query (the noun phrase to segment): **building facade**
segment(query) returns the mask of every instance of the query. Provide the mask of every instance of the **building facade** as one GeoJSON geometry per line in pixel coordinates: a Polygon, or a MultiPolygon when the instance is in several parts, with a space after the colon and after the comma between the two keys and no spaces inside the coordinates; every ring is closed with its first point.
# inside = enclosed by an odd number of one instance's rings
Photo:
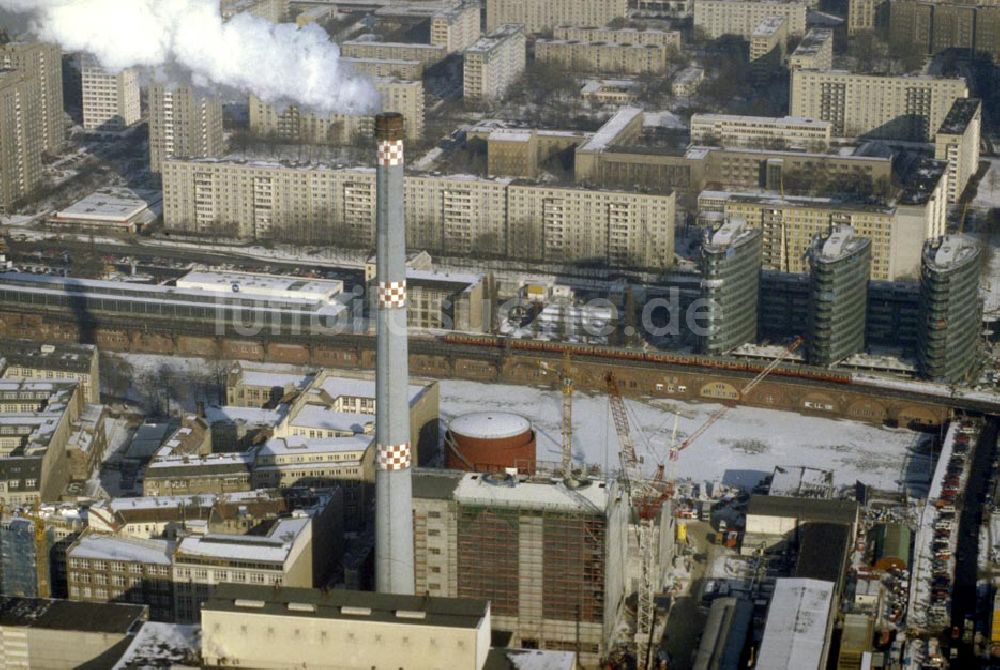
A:
{"type": "Polygon", "coordinates": [[[562,482],[522,480],[512,484],[486,475],[448,471],[419,471],[414,474],[415,575],[418,595],[490,600],[495,628],[513,632],[512,646],[542,649],[578,649],[582,663],[595,663],[606,654],[613,631],[620,617],[625,594],[624,553],[627,542],[627,507],[613,484],[587,482],[575,495],[567,493],[562,482]]]}
{"type": "Polygon", "coordinates": [[[364,39],[344,41],[341,45],[341,52],[344,57],[359,58],[420,61],[424,66],[430,66],[444,59],[449,52],[445,44],[430,44],[399,42],[382,42],[364,39]]]}
{"type": "Polygon", "coordinates": [[[934,137],[935,150],[934,159],[948,162],[948,202],[953,204],[958,203],[969,181],[979,168],[982,109],[981,100],[974,98],[960,98],[955,101],[934,137]]]}
{"type": "Polygon", "coordinates": [[[39,42],[10,42],[0,45],[0,69],[13,69],[22,71],[28,77],[38,81],[42,135],[42,151],[52,155],[59,153],[65,144],[66,124],[64,110],[62,78],[62,54],[60,48],[54,44],[39,42]]]}
{"type": "Polygon", "coordinates": [[[535,57],[538,62],[558,65],[568,70],[626,74],[663,73],[667,68],[669,48],[652,44],[613,43],[596,41],[582,41],[538,38],[535,43],[535,57]]]}
{"type": "Polygon", "coordinates": [[[681,46],[681,33],[677,31],[666,31],[654,29],[620,28],[585,26],[556,26],[552,36],[558,40],[589,42],[602,42],[610,44],[625,44],[658,46],[678,50],[681,46]]]}
{"type": "Polygon", "coordinates": [[[199,95],[189,86],[173,86],[162,84],[152,84],[148,88],[150,172],[160,174],[162,161],[171,158],[208,158],[220,156],[224,150],[222,107],[221,101],[217,98],[199,95]]]}
{"type": "Polygon", "coordinates": [[[613,19],[627,17],[628,5],[627,0],[486,0],[486,31],[492,31],[504,24],[522,24],[528,34],[537,33],[560,26],[603,26],[609,24],[613,19]]]}
{"type": "MultiPolygon", "coordinates": [[[[250,101],[249,126],[253,133],[264,136],[275,135],[282,140],[294,143],[329,144],[348,144],[371,136],[373,119],[370,115],[340,114],[321,115],[300,110],[295,104],[282,107],[251,96],[250,101]]],[[[403,114],[407,139],[417,140],[422,138],[424,123],[424,91],[421,81],[389,78],[375,78],[374,85],[381,99],[383,108],[403,114]]]]}
{"type": "Polygon", "coordinates": [[[701,31],[708,39],[717,39],[724,35],[735,35],[750,39],[754,31],[761,22],[771,17],[781,17],[785,19],[788,35],[795,36],[804,35],[806,31],[806,15],[809,4],[802,2],[786,2],[771,0],[694,0],[694,28],[701,31]]]}
{"type": "Polygon", "coordinates": [[[96,404],[100,402],[99,389],[99,353],[95,345],[61,343],[40,345],[36,342],[28,340],[4,341],[3,357],[6,361],[6,367],[0,369],[0,376],[6,379],[21,378],[32,380],[63,381],[74,381],[80,384],[81,397],[85,403],[96,404]]]}
{"type": "Polygon", "coordinates": [[[430,22],[430,44],[437,46],[444,46],[448,53],[456,53],[464,50],[476,42],[481,35],[480,22],[481,7],[479,2],[466,0],[453,7],[437,11],[432,16],[430,22]]]}
{"type": "Polygon", "coordinates": [[[982,305],[978,294],[981,250],[975,239],[962,235],[948,235],[927,242],[924,251],[920,282],[921,309],[917,351],[918,374],[922,377],[936,382],[955,384],[965,382],[978,365],[980,354],[979,336],[982,305]]]}
{"type": "Polygon", "coordinates": [[[963,3],[957,2],[930,2],[923,0],[893,0],[888,2],[887,23],[889,43],[891,48],[911,48],[915,45],[921,53],[934,54],[950,49],[958,49],[984,53],[995,59],[1000,58],[1000,35],[996,32],[1000,26],[1000,7],[994,2],[963,3]]]}
{"type": "Polygon", "coordinates": [[[698,337],[700,353],[713,355],[723,354],[742,344],[757,341],[762,239],[760,230],[752,228],[743,220],[729,220],[718,230],[707,236],[702,246],[702,268],[703,274],[701,296],[706,302],[706,319],[702,326],[705,332],[698,337]]]}
{"type": "Polygon", "coordinates": [[[865,347],[866,319],[871,259],[871,241],[865,238],[858,237],[850,226],[838,226],[825,235],[816,235],[809,250],[810,274],[810,301],[808,323],[807,356],[810,363],[820,366],[829,366],[855,353],[863,352],[865,347]]]}
{"type": "Polygon", "coordinates": [[[837,137],[873,137],[924,142],[931,139],[944,120],[956,99],[968,97],[968,88],[964,79],[945,79],[924,75],[900,76],[857,74],[840,70],[792,70],[790,115],[816,118],[831,122],[833,135],[837,137]]]}
{"type": "Polygon", "coordinates": [[[789,68],[794,69],[817,69],[824,70],[832,68],[834,33],[830,28],[811,28],[789,57],[789,68]]]}
{"type": "Polygon", "coordinates": [[[10,213],[30,196],[41,183],[42,173],[41,160],[44,140],[40,109],[41,103],[39,81],[18,70],[0,71],[0,213],[10,213]]]}
{"type": "Polygon", "coordinates": [[[524,70],[526,62],[526,38],[522,27],[515,25],[504,25],[478,40],[464,52],[463,69],[463,95],[468,100],[486,100],[502,97],[509,86],[520,77],[524,70]]]}
{"type": "Polygon", "coordinates": [[[691,143],[716,145],[726,147],[755,147],[775,145],[794,147],[823,149],[830,144],[832,127],[829,122],[811,118],[791,117],[767,117],[697,113],[692,115],[690,122],[691,143]]]}
{"type": "MultiPolygon", "coordinates": [[[[484,179],[468,176],[409,175],[405,181],[406,246],[447,254],[477,254],[485,257],[521,259],[532,262],[578,262],[589,260],[613,265],[627,264],[639,267],[671,267],[676,196],[515,183],[508,179],[484,179]]],[[[225,234],[246,239],[282,239],[313,244],[327,243],[370,248],[373,240],[375,195],[374,173],[370,170],[206,160],[173,160],[164,164],[164,217],[167,230],[207,235],[225,234]],[[305,201],[286,205],[286,194],[307,194],[305,201]]]]}
{"type": "Polygon", "coordinates": [[[139,79],[139,72],[134,69],[126,69],[116,72],[103,68],[93,56],[83,55],[80,62],[81,66],[83,106],[83,126],[86,131],[100,133],[115,133],[129,129],[140,121],[141,117],[139,79]]]}

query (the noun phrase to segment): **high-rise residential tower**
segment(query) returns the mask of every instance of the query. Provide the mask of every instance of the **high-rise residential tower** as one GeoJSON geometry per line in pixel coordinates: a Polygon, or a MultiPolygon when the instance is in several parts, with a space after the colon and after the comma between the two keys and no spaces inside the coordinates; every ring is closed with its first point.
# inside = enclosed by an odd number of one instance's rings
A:
{"type": "Polygon", "coordinates": [[[149,123],[149,152],[151,172],[160,173],[162,161],[169,158],[206,158],[219,156],[223,150],[223,122],[221,101],[217,98],[199,95],[189,86],[173,86],[153,83],[148,89],[149,123]]]}
{"type": "Polygon", "coordinates": [[[722,354],[746,342],[755,342],[757,335],[758,303],[762,245],[761,230],[750,227],[744,219],[733,219],[726,222],[705,241],[702,248],[702,263],[703,275],[701,297],[707,301],[707,322],[704,333],[698,335],[698,350],[707,354],[722,354]]]}
{"type": "Polygon", "coordinates": [[[10,42],[0,45],[0,68],[21,70],[27,77],[38,80],[39,94],[39,111],[41,119],[42,151],[55,155],[64,147],[66,126],[64,113],[62,71],[62,55],[58,45],[41,42],[10,42]]]}
{"type": "Polygon", "coordinates": [[[869,239],[857,236],[851,226],[838,225],[827,234],[816,235],[809,250],[810,280],[809,330],[807,340],[809,362],[816,365],[829,366],[851,355],[864,351],[868,287],[871,263],[871,243],[869,239]]]}

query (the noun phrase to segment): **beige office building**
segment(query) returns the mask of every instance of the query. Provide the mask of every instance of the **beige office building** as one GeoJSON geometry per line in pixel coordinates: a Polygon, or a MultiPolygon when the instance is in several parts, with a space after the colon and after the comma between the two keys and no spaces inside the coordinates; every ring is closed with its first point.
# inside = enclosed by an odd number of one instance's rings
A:
{"type": "Polygon", "coordinates": [[[463,95],[468,100],[487,100],[502,97],[506,90],[524,72],[526,61],[526,39],[522,26],[506,25],[481,38],[464,52],[463,81],[463,95]]]}
{"type": "Polygon", "coordinates": [[[833,30],[826,28],[811,28],[789,58],[789,68],[794,69],[832,69],[833,39],[833,30]]]}
{"type": "Polygon", "coordinates": [[[139,79],[138,71],[134,69],[126,69],[116,72],[105,69],[90,55],[82,55],[81,60],[83,111],[83,128],[91,132],[119,132],[127,129],[139,122],[141,117],[139,79]]]}
{"type": "Polygon", "coordinates": [[[538,39],[535,43],[535,57],[538,62],[555,64],[570,70],[628,74],[661,73],[666,70],[668,59],[668,48],[663,46],[640,44],[621,44],[593,41],[580,41],[553,39],[538,39]]]}
{"type": "Polygon", "coordinates": [[[806,17],[808,4],[804,2],[783,2],[771,0],[694,0],[694,26],[696,30],[700,29],[710,39],[715,39],[727,34],[740,36],[750,39],[754,31],[762,21],[771,17],[783,17],[787,23],[787,33],[791,36],[805,35],[806,29],[806,17]]]}
{"type": "Polygon", "coordinates": [[[433,44],[390,42],[380,42],[361,39],[345,41],[341,45],[341,52],[343,56],[354,58],[367,58],[391,60],[416,60],[427,66],[443,60],[449,52],[446,46],[441,44],[433,44]]]}
{"type": "Polygon", "coordinates": [[[56,154],[62,150],[65,142],[66,124],[64,111],[62,79],[62,56],[60,48],[56,45],[42,42],[10,42],[0,45],[0,69],[14,69],[22,71],[29,77],[37,80],[39,84],[42,137],[42,150],[50,154],[56,154]]]}
{"type": "Polygon", "coordinates": [[[619,28],[584,26],[564,26],[555,27],[553,35],[554,39],[587,42],[602,42],[613,44],[648,45],[680,49],[681,43],[681,35],[679,31],[665,31],[653,29],[619,28]]]}
{"type": "Polygon", "coordinates": [[[222,104],[218,98],[199,95],[189,86],[173,86],[161,84],[152,84],[148,88],[150,172],[159,173],[162,161],[169,158],[207,158],[221,155],[224,149],[222,104]]]}
{"type": "Polygon", "coordinates": [[[956,100],[934,138],[935,148],[935,159],[948,162],[948,202],[958,203],[971,177],[978,171],[979,163],[982,109],[981,100],[973,98],[961,98],[956,100]]]}
{"type": "MultiPolygon", "coordinates": [[[[259,135],[275,134],[285,141],[297,143],[330,144],[347,144],[372,135],[373,117],[366,115],[333,114],[326,116],[301,111],[296,105],[290,105],[283,109],[251,95],[249,106],[249,126],[251,131],[259,135]]],[[[415,141],[422,139],[424,124],[424,91],[421,81],[410,81],[388,78],[375,79],[375,86],[382,102],[382,110],[403,113],[406,138],[415,141]]]]}
{"type": "Polygon", "coordinates": [[[968,87],[963,79],[944,79],[923,75],[901,76],[858,74],[840,70],[793,70],[791,76],[791,115],[817,118],[832,122],[835,137],[876,137],[925,142],[932,139],[935,132],[941,125],[956,99],[968,96],[968,87]]]}
{"type": "MultiPolygon", "coordinates": [[[[676,199],[673,194],[648,194],[512,183],[509,179],[484,179],[468,176],[411,175],[406,178],[405,201],[408,247],[449,254],[521,259],[533,262],[576,262],[586,260],[653,268],[671,267],[676,199]]],[[[367,169],[334,169],[312,166],[297,167],[276,163],[199,160],[170,160],[164,164],[163,179],[165,228],[172,231],[253,239],[279,239],[303,243],[369,247],[373,244],[375,205],[374,171],[367,169]]]]}
{"type": "Polygon", "coordinates": [[[830,143],[832,125],[828,122],[810,118],[790,117],[768,117],[714,114],[693,114],[690,120],[690,130],[691,142],[697,144],[710,144],[728,147],[751,147],[778,144],[791,147],[814,148],[824,149],[830,143]]]}
{"type": "Polygon", "coordinates": [[[698,201],[700,217],[713,212],[724,220],[742,219],[763,233],[763,268],[806,273],[809,269],[806,252],[813,237],[818,234],[826,234],[835,223],[851,225],[856,233],[871,240],[871,278],[878,280],[913,280],[919,277],[921,252],[925,240],[940,236],[945,231],[947,204],[947,177],[943,163],[929,186],[905,192],[894,206],[886,207],[836,202],[825,198],[783,197],[777,192],[744,193],[705,191],[700,194],[698,201]]]}
{"type": "Polygon", "coordinates": [[[613,19],[626,17],[628,10],[628,0],[486,0],[486,30],[491,31],[505,24],[519,24],[524,26],[527,33],[536,33],[559,26],[603,26],[609,24],[613,19]]]}
{"type": "Polygon", "coordinates": [[[480,15],[481,7],[479,1],[466,1],[453,7],[441,10],[433,14],[430,21],[430,43],[435,46],[444,46],[448,53],[460,52],[469,47],[477,41],[481,35],[480,22],[480,15]]]}
{"type": "Polygon", "coordinates": [[[38,80],[30,77],[24,72],[16,70],[0,71],[0,213],[8,213],[34,191],[40,184],[42,176],[41,157],[44,143],[40,109],[41,99],[38,80]]]}

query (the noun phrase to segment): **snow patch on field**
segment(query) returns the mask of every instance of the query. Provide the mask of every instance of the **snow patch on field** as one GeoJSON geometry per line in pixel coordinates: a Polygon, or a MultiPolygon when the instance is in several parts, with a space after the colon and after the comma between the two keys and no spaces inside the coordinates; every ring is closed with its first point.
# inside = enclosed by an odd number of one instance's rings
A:
{"type": "MultiPolygon", "coordinates": [[[[751,487],[778,465],[799,465],[832,469],[837,486],[850,485],[859,480],[881,489],[896,490],[904,486],[914,495],[925,494],[932,465],[924,435],[909,430],[880,428],[853,421],[808,416],[773,410],[737,406],[699,438],[674,464],[676,476],[703,481],[721,481],[751,487]]],[[[537,433],[537,459],[544,461],[559,461],[561,438],[561,394],[554,390],[459,381],[441,381],[441,416],[446,421],[465,413],[490,409],[517,413],[531,420],[537,433]]],[[[701,425],[719,405],[647,399],[627,401],[636,449],[649,475],[667,458],[676,413],[678,444],[701,425]]],[[[573,408],[573,458],[614,471],[617,466],[618,442],[605,395],[574,394],[573,408]]]]}

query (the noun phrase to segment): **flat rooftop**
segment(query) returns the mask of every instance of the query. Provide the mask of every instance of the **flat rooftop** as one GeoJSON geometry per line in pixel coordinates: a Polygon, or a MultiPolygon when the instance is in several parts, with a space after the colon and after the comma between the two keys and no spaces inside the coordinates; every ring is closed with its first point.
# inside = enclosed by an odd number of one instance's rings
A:
{"type": "Polygon", "coordinates": [[[544,480],[527,480],[519,478],[508,479],[504,477],[467,473],[455,488],[453,499],[461,504],[493,507],[584,512],[603,514],[610,502],[609,491],[604,481],[593,480],[577,489],[569,490],[562,481],[544,480]]]}
{"type": "Polygon", "coordinates": [[[811,28],[806,34],[793,53],[793,56],[797,55],[799,56],[812,55],[817,53],[833,38],[833,31],[827,28],[811,28]]]}
{"type": "Polygon", "coordinates": [[[154,191],[142,191],[121,187],[109,187],[94,192],[66,208],[55,213],[54,218],[58,220],[67,220],[124,223],[128,223],[137,219],[153,205],[161,201],[163,197],[154,191]]]}
{"type": "Polygon", "coordinates": [[[785,23],[784,17],[780,16],[769,16],[762,20],[754,29],[752,35],[754,37],[769,37],[775,35],[782,27],[785,23]]]}
{"type": "Polygon", "coordinates": [[[905,205],[922,205],[927,204],[938,185],[947,172],[948,168],[948,162],[925,158],[920,160],[916,167],[910,174],[906,180],[903,191],[899,196],[898,203],[905,205]]]}
{"type": "Polygon", "coordinates": [[[826,237],[817,236],[812,249],[814,258],[817,262],[832,263],[848,257],[870,245],[870,239],[856,235],[851,226],[844,225],[835,227],[826,237]]]}
{"type": "Polygon", "coordinates": [[[959,134],[963,133],[973,119],[978,114],[981,107],[981,100],[977,98],[959,98],[954,101],[938,132],[949,134],[959,134]]]}
{"type": "Polygon", "coordinates": [[[774,593],[769,608],[757,668],[819,668],[826,645],[827,624],[835,585],[829,582],[810,579],[783,578],[776,581],[774,593]]]}
{"type": "Polygon", "coordinates": [[[488,602],[483,600],[399,595],[337,589],[330,590],[284,587],[256,587],[221,583],[202,607],[203,612],[225,612],[249,615],[265,615],[329,619],[359,620],[447,628],[477,629],[488,612],[488,602]]]}
{"type": "Polygon", "coordinates": [[[748,505],[747,515],[785,517],[796,518],[803,522],[815,522],[849,524],[853,524],[857,521],[858,504],[852,500],[804,498],[787,496],[752,495],[748,505]]]}
{"type": "Polygon", "coordinates": [[[943,237],[935,243],[929,244],[925,259],[937,269],[942,270],[954,269],[962,266],[976,257],[979,251],[979,244],[977,240],[967,235],[952,234],[943,237]]]}
{"type": "Polygon", "coordinates": [[[145,618],[145,605],[69,601],[65,600],[7,597],[0,597],[0,625],[7,627],[39,628],[43,629],[116,634],[124,635],[130,631],[137,622],[145,618]]]}

